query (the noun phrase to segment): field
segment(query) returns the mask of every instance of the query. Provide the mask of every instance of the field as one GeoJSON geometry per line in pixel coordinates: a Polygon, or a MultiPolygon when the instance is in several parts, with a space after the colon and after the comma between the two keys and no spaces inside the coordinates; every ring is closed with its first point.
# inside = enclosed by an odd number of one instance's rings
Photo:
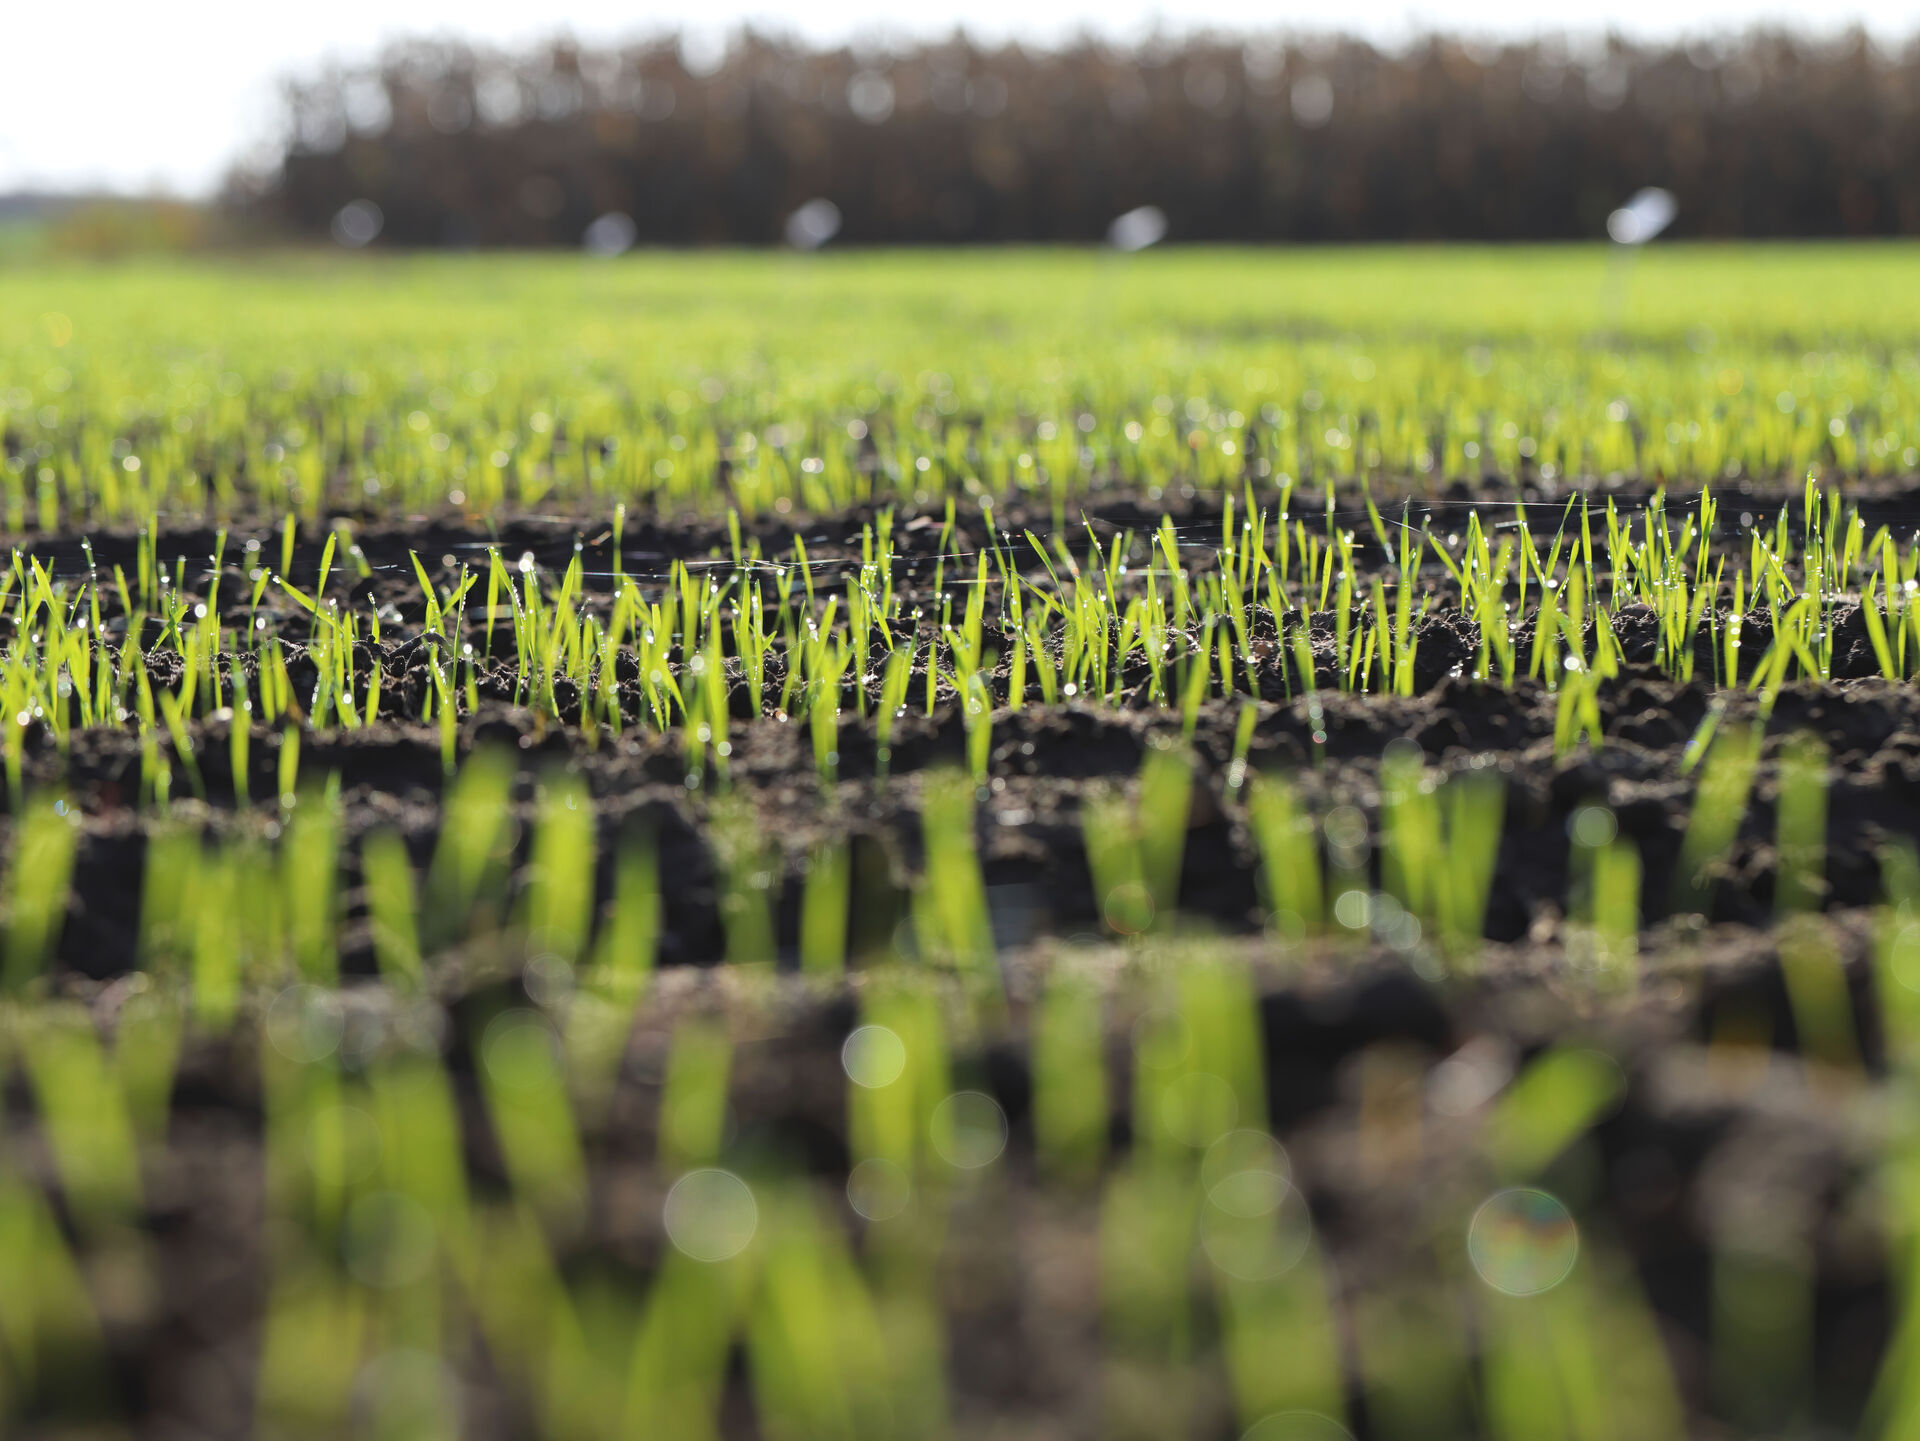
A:
{"type": "Polygon", "coordinates": [[[1920,248],[1889,246],[1246,251],[379,258],[297,254],[0,269],[0,760],[6,800],[0,880],[0,1431],[23,1436],[1017,1438],[1628,1438],[1911,1434],[1920,1412],[1920,1336],[1912,1330],[1920,957],[1920,248]]]}

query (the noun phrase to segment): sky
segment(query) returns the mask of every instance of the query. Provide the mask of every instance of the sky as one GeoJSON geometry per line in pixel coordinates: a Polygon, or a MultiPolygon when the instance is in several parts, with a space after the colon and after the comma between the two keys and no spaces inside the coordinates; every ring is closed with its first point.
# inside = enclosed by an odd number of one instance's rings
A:
{"type": "Polygon", "coordinates": [[[1839,29],[1856,23],[1894,44],[1920,33],[1920,0],[1824,0],[1818,7],[1765,0],[1392,0],[1358,8],[1349,0],[1006,0],[918,0],[908,18],[877,0],[707,0],[697,7],[643,0],[362,0],[171,0],[41,0],[7,7],[8,74],[0,89],[0,193],[23,189],[157,191],[190,196],[210,193],[237,158],[270,150],[277,137],[276,80],[328,61],[366,59],[400,36],[455,37],[493,44],[536,41],[566,32],[583,40],[615,40],[678,28],[716,36],[745,25],[822,42],[948,33],[961,23],[976,37],[1057,40],[1088,32],[1123,40],[1157,29],[1357,31],[1388,42],[1430,29],[1492,37],[1619,30],[1638,37],[1684,38],[1724,32],[1758,22],[1839,29]]]}

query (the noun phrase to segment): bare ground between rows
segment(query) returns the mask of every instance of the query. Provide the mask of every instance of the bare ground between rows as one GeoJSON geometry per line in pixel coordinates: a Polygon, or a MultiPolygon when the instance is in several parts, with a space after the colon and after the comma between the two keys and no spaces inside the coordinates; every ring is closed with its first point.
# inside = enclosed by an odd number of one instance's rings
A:
{"type": "MultiPolygon", "coordinates": [[[[1531,523],[1553,533],[1572,500],[1576,525],[1581,500],[1635,514],[1659,494],[1675,519],[1696,510],[1700,484],[1710,486],[1726,520],[1745,515],[1767,525],[1784,510],[1797,530],[1805,493],[1802,479],[1631,478],[1541,481],[1488,475],[1475,479],[1376,476],[1366,485],[1346,476],[1334,480],[1334,517],[1365,547],[1370,544],[1369,499],[1389,522],[1431,523],[1437,534],[1463,529],[1468,513],[1478,511],[1486,524],[1514,504],[1532,506],[1531,523]]],[[[529,553],[541,568],[558,572],[578,553],[589,573],[609,574],[615,559],[611,499],[588,506],[546,503],[540,511],[485,515],[451,509],[401,514],[383,510],[341,510],[297,525],[293,572],[295,579],[315,574],[326,538],[343,523],[377,575],[392,581],[394,599],[416,595],[409,552],[417,553],[431,570],[447,554],[457,562],[493,546],[510,560],[529,553]]],[[[1077,550],[1089,524],[1104,541],[1129,530],[1145,538],[1169,517],[1185,539],[1218,542],[1227,503],[1244,513],[1244,491],[1207,491],[1177,484],[1156,491],[1111,486],[1069,493],[1059,503],[1033,496],[956,495],[949,549],[974,553],[1006,535],[1052,534],[1058,516],[1077,550]]],[[[909,558],[934,556],[946,519],[946,505],[879,500],[831,512],[745,516],[739,521],[742,544],[757,541],[767,557],[788,557],[799,538],[815,560],[859,563],[863,529],[891,512],[897,549],[909,558]]],[[[644,574],[649,564],[731,557],[734,536],[724,511],[675,512],[640,502],[629,505],[618,550],[626,571],[644,574]]],[[[161,518],[158,551],[166,566],[183,557],[191,575],[213,555],[224,529],[228,563],[242,564],[248,540],[258,542],[261,560],[278,567],[283,516],[210,520],[193,517],[161,518]]],[[[84,574],[89,564],[83,536],[105,575],[117,564],[133,575],[142,538],[139,530],[104,525],[62,532],[0,533],[0,543],[35,556],[65,575],[84,574]]],[[[1920,524],[1920,483],[1911,475],[1877,477],[1832,475],[1819,484],[1822,497],[1838,490],[1870,528],[1920,524]]],[[[1324,481],[1307,477],[1291,493],[1292,516],[1317,532],[1327,524],[1324,481]]],[[[1252,490],[1256,505],[1276,505],[1280,490],[1260,481],[1252,490]]]]}

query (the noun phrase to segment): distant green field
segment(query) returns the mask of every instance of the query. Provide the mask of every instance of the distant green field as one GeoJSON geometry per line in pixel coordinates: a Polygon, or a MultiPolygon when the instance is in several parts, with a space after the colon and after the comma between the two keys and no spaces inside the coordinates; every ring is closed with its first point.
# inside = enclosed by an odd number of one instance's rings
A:
{"type": "Polygon", "coordinates": [[[18,443],[5,479],[11,521],[52,501],[62,523],[121,522],[211,507],[314,510],[347,472],[374,506],[605,505],[650,496],[680,506],[710,500],[725,455],[735,504],[751,512],[785,499],[819,511],[874,496],[933,499],[949,489],[1073,494],[1108,485],[1231,487],[1276,474],[1410,479],[1531,472],[1548,481],[1645,474],[1690,484],[1727,477],[1913,471],[1920,455],[1920,246],[1661,246],[1630,256],[1597,247],[1173,250],[1127,258],[1083,251],[641,254],[608,264],[573,256],[257,256],[101,265],[0,266],[0,416],[18,443]]]}

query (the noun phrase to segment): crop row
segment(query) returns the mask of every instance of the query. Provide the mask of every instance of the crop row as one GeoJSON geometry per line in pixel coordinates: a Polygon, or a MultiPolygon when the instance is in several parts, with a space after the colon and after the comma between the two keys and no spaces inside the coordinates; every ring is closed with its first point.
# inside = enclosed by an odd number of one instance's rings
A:
{"type": "MultiPolygon", "coordinates": [[[[328,1433],[358,1406],[407,1435],[457,1428],[457,1401],[441,1370],[476,1335],[541,1436],[715,1435],[739,1346],[758,1423],[771,1435],[861,1437],[949,1427],[943,1256],[953,1220],[1032,1172],[1061,1205],[1098,1205],[1099,1356],[1109,1435],[1178,1423],[1203,1363],[1222,1367],[1240,1427],[1344,1417],[1353,1373],[1378,1435],[1421,1435],[1437,1413],[1496,1437],[1683,1435],[1680,1397],[1651,1309],[1604,1229],[1536,1185],[1555,1160],[1621,1099],[1621,1070],[1595,1050],[1554,1046],[1465,1105],[1474,1125],[1454,1142],[1470,1193],[1436,1195],[1424,1218],[1442,1252],[1389,1281],[1343,1286],[1285,1151],[1268,1135],[1268,1064],[1254,1000],[1262,976],[1221,943],[1181,934],[1176,893],[1191,771],[1175,750],[1151,751],[1134,797],[1088,811],[1088,847],[1115,931],[1140,932],[1122,988],[1063,958],[1009,990],[991,935],[964,778],[932,778],[924,796],[926,871],[912,908],[919,959],[863,972],[841,1050],[847,1158],[839,1197],[727,1125],[735,1041],[723,1014],[682,1007],[664,1049],[652,1134],[648,1282],[591,1281],[566,1263],[608,1240],[607,1165],[636,1028],[652,1024],[660,889],[645,845],[622,850],[612,904],[594,926],[594,825],[585,793],[561,776],[543,789],[520,893],[501,908],[512,829],[504,768],[483,753],[456,780],[424,885],[391,834],[362,841],[363,900],[383,987],[338,989],[334,814],[323,792],[292,805],[279,852],[163,831],[150,844],[141,912],[145,977],[124,993],[110,1024],[42,991],[41,969],[57,939],[75,830],[64,807],[36,806],[24,819],[11,869],[0,1053],[27,1083],[48,1170],[10,1144],[0,1164],[0,1324],[7,1346],[0,1415],[99,1413],[107,1330],[134,1325],[158,1258],[142,1223],[183,1055],[217,1041],[258,1069],[269,1282],[252,1404],[264,1429],[328,1433]],[[1019,1018],[1031,1091],[1019,1139],[977,1056],[1019,1018]],[[467,1086],[505,1187],[475,1178],[467,1086]],[[486,988],[488,953],[521,978],[517,1001],[486,988]],[[1130,1016],[1130,1056],[1116,1073],[1104,1036],[1130,1016]],[[1472,1343],[1441,1319],[1453,1307],[1475,1317],[1472,1343]],[[462,988],[489,1000],[443,1012],[462,988]],[[1132,1121],[1116,1155],[1112,1115],[1132,1121]]],[[[1244,781],[1280,934],[1350,968],[1381,947],[1469,986],[1501,809],[1494,776],[1440,777],[1403,749],[1382,761],[1378,856],[1358,813],[1308,817],[1278,776],[1244,781]]],[[[1836,936],[1821,917],[1826,761],[1814,743],[1783,751],[1777,821],[1779,959],[1801,1052],[1839,1076],[1858,1073],[1863,1057],[1836,936]]],[[[1600,997],[1637,986],[1640,867],[1601,806],[1575,814],[1565,980],[1600,997]]],[[[1874,963],[1884,1053],[1899,1077],[1920,1053],[1920,858],[1888,849],[1874,963]]],[[[749,1011],[778,1005],[763,842],[743,820],[718,820],[728,957],[749,1011]]],[[[1697,907],[1747,805],[1759,736],[1742,728],[1707,748],[1673,895],[1697,907]]],[[[1720,1285],[1772,1278],[1770,1324],[1808,1319],[1813,1296],[1787,1236],[1729,1235],[1714,1260],[1720,1285]]],[[[818,990],[845,965],[846,876],[828,849],[810,867],[798,959],[818,990]]],[[[1727,1382],[1755,1361],[1733,1323],[1714,1332],[1727,1382]]],[[[1887,1359],[1885,1404],[1915,1405],[1903,1345],[1887,1359]]]]}
{"type": "Polygon", "coordinates": [[[338,512],[383,516],[422,510],[473,514],[557,507],[588,513],[623,503],[711,513],[721,501],[752,517],[981,496],[1025,498],[1056,515],[1107,492],[1159,496],[1368,480],[1436,497],[1449,479],[1495,477],[1547,488],[1598,479],[1784,479],[1812,469],[1864,479],[1912,474],[1920,448],[1920,396],[1913,372],[1849,356],[1810,374],[1797,359],[1771,355],[1688,365],[1667,360],[1538,368],[1535,356],[1513,356],[1514,373],[1473,380],[1455,355],[1320,347],[1270,369],[1155,389],[1083,379],[1068,391],[1007,408],[988,379],[928,374],[883,393],[869,385],[778,421],[780,397],[751,387],[734,400],[717,380],[699,402],[676,387],[657,411],[622,397],[613,384],[553,397],[476,372],[440,383],[405,377],[323,376],[309,392],[282,397],[255,381],[222,395],[219,375],[182,376],[165,395],[114,399],[124,380],[77,386],[63,367],[1,393],[0,519],[10,531],[130,527],[192,517],[237,522],[291,509],[312,523],[338,512]]]}
{"type": "Polygon", "coordinates": [[[283,794],[297,774],[299,728],[365,730],[388,718],[437,727],[449,771],[457,760],[460,720],[489,702],[516,705],[601,738],[635,727],[682,735],[689,786],[727,781],[733,725],[762,717],[806,727],[821,780],[838,775],[843,723],[871,718],[877,771],[884,776],[895,722],[911,708],[961,707],[974,778],[986,780],[995,716],[1030,705],[1146,706],[1179,714],[1188,733],[1211,697],[1285,699],[1326,689],[1409,695],[1449,674],[1511,685],[1531,677],[1559,697],[1558,745],[1600,744],[1599,690],[1628,663],[1773,697],[1787,680],[1867,674],[1902,680],[1920,666],[1920,544],[1906,544],[1809,482],[1796,513],[1726,522],[1711,494],[1677,517],[1658,495],[1638,516],[1571,502],[1548,523],[1519,505],[1509,523],[1470,514],[1460,533],[1386,520],[1370,501],[1358,533],[1331,509],[1292,514],[1286,486],[1275,508],[1225,506],[1217,544],[1188,538],[1168,519],[1152,532],[1087,533],[1082,545],[994,528],[988,506],[982,547],[969,544],[954,515],[898,533],[886,512],[834,559],[813,559],[803,537],[774,559],[732,519],[730,554],[639,576],[625,570],[620,510],[607,533],[610,570],[588,576],[581,541],[560,576],[490,546],[474,561],[410,559],[419,608],[370,599],[376,573],[347,526],[328,533],[311,581],[293,580],[297,525],[289,515],[275,554],[251,539],[232,564],[223,531],[205,568],[163,564],[158,533],[142,534],[128,566],[89,564],[76,581],[18,550],[0,583],[10,633],[0,663],[0,752],[17,796],[29,743],[65,751],[89,727],[131,728],[141,740],[143,801],[164,805],[177,780],[202,793],[206,765],[230,769],[235,798],[246,799],[256,731],[285,729],[283,794]],[[202,755],[195,721],[226,721],[227,755],[202,755]]]}

